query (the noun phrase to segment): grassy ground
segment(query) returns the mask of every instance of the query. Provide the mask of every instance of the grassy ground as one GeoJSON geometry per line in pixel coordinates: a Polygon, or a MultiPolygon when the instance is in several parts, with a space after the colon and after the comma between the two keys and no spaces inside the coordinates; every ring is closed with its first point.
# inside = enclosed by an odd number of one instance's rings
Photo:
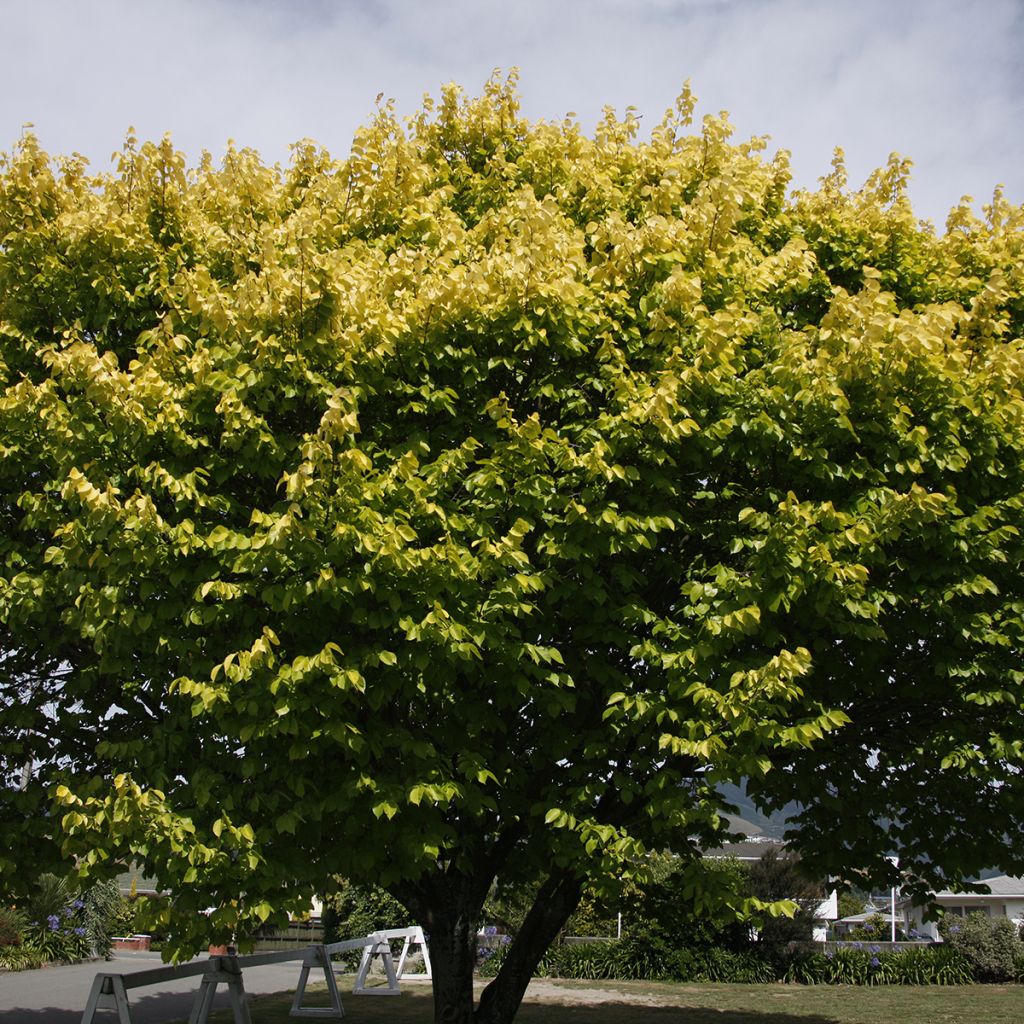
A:
{"type": "MultiPolygon", "coordinates": [[[[1020,1024],[1024,1019],[1024,986],[911,987],[907,986],[876,987],[706,984],[694,985],[668,983],[546,981],[533,983],[515,1024],[681,1024],[895,1024],[921,1021],[930,1024],[1020,1024]]],[[[432,1024],[432,1005],[428,986],[406,984],[401,997],[361,997],[342,992],[347,1024],[432,1024]]],[[[252,1024],[293,1024],[289,1014],[291,995],[254,998],[252,1005],[252,1024]]],[[[325,1004],[325,995],[311,990],[306,1005],[325,1004]]],[[[212,1015],[215,1024],[231,1024],[231,1014],[212,1015]]]]}

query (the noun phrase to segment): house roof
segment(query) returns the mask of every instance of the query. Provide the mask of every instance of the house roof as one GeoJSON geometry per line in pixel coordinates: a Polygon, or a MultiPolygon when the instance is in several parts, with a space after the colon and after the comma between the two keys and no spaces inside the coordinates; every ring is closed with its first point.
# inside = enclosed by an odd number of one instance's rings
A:
{"type": "Polygon", "coordinates": [[[951,890],[942,890],[935,894],[938,899],[975,900],[982,901],[993,896],[1002,897],[1013,897],[1024,898],[1024,878],[1003,875],[985,879],[978,883],[989,888],[990,892],[958,892],[951,890]]]}
{"type": "Polygon", "coordinates": [[[120,874],[116,878],[119,890],[122,894],[126,895],[132,892],[134,883],[134,890],[136,894],[156,894],[161,891],[155,879],[148,878],[144,876],[138,866],[133,864],[130,869],[120,874]]]}

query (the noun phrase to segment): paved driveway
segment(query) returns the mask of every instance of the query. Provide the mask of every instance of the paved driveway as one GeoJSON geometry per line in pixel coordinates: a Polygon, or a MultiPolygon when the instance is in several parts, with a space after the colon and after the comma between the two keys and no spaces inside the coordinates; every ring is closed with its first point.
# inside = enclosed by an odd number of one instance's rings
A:
{"type": "MultiPolygon", "coordinates": [[[[79,1024],[95,975],[99,972],[128,973],[160,966],[159,954],[118,952],[113,961],[50,967],[32,971],[0,973],[0,1024],[79,1024]]],[[[133,1024],[163,1024],[168,1021],[187,1020],[199,978],[192,977],[128,991],[133,1024]]],[[[249,994],[263,994],[295,990],[301,965],[297,962],[249,968],[244,971],[244,986],[249,994]]],[[[116,1024],[117,1013],[109,1010],[96,1013],[96,1024],[116,1024]]],[[[225,985],[219,987],[215,1007],[231,1007],[225,985]]],[[[309,978],[311,983],[323,978],[314,970],[309,978]]]]}

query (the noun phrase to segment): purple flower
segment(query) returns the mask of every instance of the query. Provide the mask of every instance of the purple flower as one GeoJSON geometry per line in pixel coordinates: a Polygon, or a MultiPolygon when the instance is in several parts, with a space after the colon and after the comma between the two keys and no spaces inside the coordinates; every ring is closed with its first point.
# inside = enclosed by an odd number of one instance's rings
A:
{"type": "Polygon", "coordinates": [[[74,927],[74,933],[78,936],[85,936],[87,930],[83,927],[74,927]]]}
{"type": "Polygon", "coordinates": [[[880,959],[876,956],[872,956],[870,963],[871,967],[878,967],[880,964],[880,959]]]}
{"type": "Polygon", "coordinates": [[[56,915],[49,915],[47,919],[49,930],[54,931],[58,930],[60,923],[59,917],[56,915]]]}
{"type": "Polygon", "coordinates": [[[825,958],[829,960],[833,959],[835,955],[833,951],[830,950],[825,952],[825,958]]]}
{"type": "Polygon", "coordinates": [[[72,902],[71,906],[76,909],[81,909],[84,905],[84,901],[80,899],[77,899],[72,902]]]}
{"type": "Polygon", "coordinates": [[[65,918],[70,918],[74,913],[74,909],[71,907],[65,907],[62,912],[65,918]]]}
{"type": "Polygon", "coordinates": [[[877,945],[873,945],[869,947],[869,952],[876,953],[880,952],[880,947],[877,945]]]}

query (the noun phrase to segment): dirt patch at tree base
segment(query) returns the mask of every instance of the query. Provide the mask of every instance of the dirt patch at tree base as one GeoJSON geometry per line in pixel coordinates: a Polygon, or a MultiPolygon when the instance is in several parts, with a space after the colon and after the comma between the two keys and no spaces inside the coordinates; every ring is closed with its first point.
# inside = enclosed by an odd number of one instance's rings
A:
{"type": "Polygon", "coordinates": [[[667,1006],[678,1005],[678,997],[688,993],[700,991],[695,987],[677,987],[674,994],[675,998],[631,991],[625,988],[605,987],[598,988],[584,987],[551,979],[535,979],[530,982],[523,1002],[535,1002],[553,1003],[561,1005],[595,1005],[603,1003],[629,1004],[640,1006],[667,1006]]]}

